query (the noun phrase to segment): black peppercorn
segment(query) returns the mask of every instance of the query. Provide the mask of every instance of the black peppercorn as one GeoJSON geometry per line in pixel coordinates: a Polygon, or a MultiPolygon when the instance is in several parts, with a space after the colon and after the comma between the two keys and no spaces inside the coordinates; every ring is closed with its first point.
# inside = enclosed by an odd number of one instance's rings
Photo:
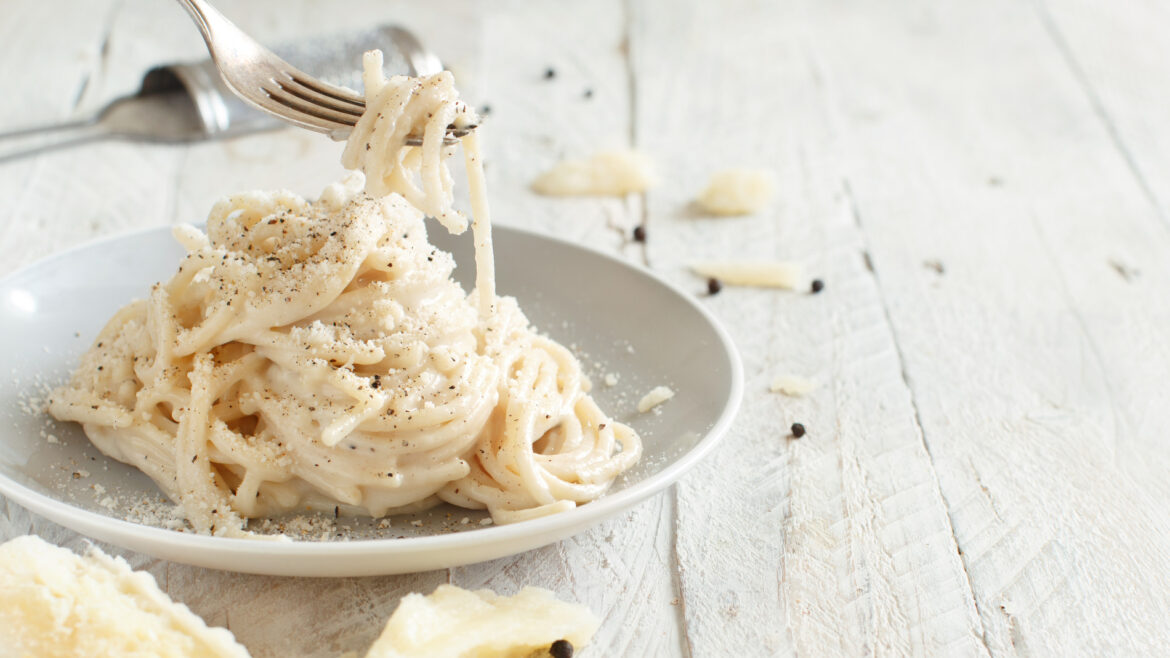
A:
{"type": "Polygon", "coordinates": [[[545,70],[544,77],[546,79],[552,79],[556,77],[556,71],[551,66],[545,70]]]}
{"type": "Polygon", "coordinates": [[[814,294],[821,292],[825,286],[824,281],[820,279],[814,279],[811,284],[811,292],[814,294]]]}
{"type": "Polygon", "coordinates": [[[800,438],[805,435],[806,431],[804,426],[800,423],[793,423],[790,429],[792,434],[796,438],[800,438]]]}
{"type": "Polygon", "coordinates": [[[634,228],[633,235],[633,239],[638,242],[645,242],[647,237],[646,230],[644,225],[640,225],[634,228]]]}
{"type": "Polygon", "coordinates": [[[574,651],[573,645],[568,641],[563,638],[552,643],[549,648],[549,655],[553,658],[572,658],[574,651]]]}
{"type": "Polygon", "coordinates": [[[707,280],[707,290],[709,295],[714,295],[719,293],[722,288],[722,284],[720,280],[716,278],[712,277],[707,280]]]}

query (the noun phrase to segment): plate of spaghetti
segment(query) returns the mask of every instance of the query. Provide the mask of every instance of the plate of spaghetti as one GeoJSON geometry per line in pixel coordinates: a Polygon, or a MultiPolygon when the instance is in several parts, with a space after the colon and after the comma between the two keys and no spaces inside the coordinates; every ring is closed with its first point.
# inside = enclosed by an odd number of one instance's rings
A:
{"type": "Polygon", "coordinates": [[[729,337],[695,299],[641,268],[604,253],[519,229],[491,227],[476,131],[453,145],[444,140],[447,127],[476,123],[447,72],[422,78],[384,77],[379,52],[366,54],[367,112],[349,136],[342,164],[354,171],[311,201],[286,191],[241,193],[214,203],[205,225],[154,229],[107,239],[41,261],[0,281],[0,333],[10,346],[0,361],[13,376],[0,382],[0,413],[12,426],[0,435],[0,494],[82,534],[166,559],[215,568],[278,575],[350,576],[412,572],[492,559],[563,539],[627,508],[676,481],[718,442],[734,418],[743,384],[740,362],[729,337]],[[461,147],[467,171],[471,217],[456,210],[447,160],[461,147]],[[666,385],[675,396],[649,413],[636,410],[643,392],[666,385]]]}

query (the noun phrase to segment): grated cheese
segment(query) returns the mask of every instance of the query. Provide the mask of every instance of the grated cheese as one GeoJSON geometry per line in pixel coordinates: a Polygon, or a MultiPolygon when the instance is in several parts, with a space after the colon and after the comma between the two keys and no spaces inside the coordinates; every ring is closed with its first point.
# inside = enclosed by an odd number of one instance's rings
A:
{"type": "Polygon", "coordinates": [[[667,386],[657,386],[648,393],[638,402],[637,406],[638,412],[645,413],[656,407],[666,401],[674,397],[674,391],[667,386]]]}

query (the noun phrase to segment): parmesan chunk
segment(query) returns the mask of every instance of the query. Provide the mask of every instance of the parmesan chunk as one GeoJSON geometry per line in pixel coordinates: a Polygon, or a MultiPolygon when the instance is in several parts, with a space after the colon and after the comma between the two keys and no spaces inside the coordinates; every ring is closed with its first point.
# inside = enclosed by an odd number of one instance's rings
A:
{"type": "Polygon", "coordinates": [[[440,585],[431,595],[411,594],[405,596],[365,658],[458,658],[466,656],[489,656],[493,658],[527,658],[534,655],[548,655],[548,649],[555,641],[564,640],[579,648],[587,644],[599,625],[599,621],[587,607],[558,600],[549,590],[527,587],[512,597],[500,596],[488,590],[470,591],[450,585],[440,585]]]}
{"type": "Polygon", "coordinates": [[[775,190],[774,176],[771,171],[739,168],[720,171],[712,175],[706,188],[696,200],[702,209],[714,215],[729,216],[751,214],[764,208],[773,198],[775,190]]]}
{"type": "Polygon", "coordinates": [[[648,393],[638,402],[637,406],[638,412],[645,413],[675,396],[673,390],[665,386],[657,386],[648,393]]]}
{"type": "Polygon", "coordinates": [[[759,262],[715,261],[695,263],[691,265],[691,269],[701,276],[717,278],[724,284],[739,286],[770,287],[793,289],[799,287],[803,277],[803,269],[799,264],[790,262],[759,262]]]}
{"type": "Polygon", "coordinates": [[[132,571],[124,559],[110,557],[94,546],[83,558],[31,535],[12,539],[0,547],[0,656],[36,656],[40,658],[141,658],[163,656],[194,658],[247,658],[248,653],[225,628],[210,628],[185,606],[174,602],[160,590],[150,573],[132,571]]]}
{"type": "Polygon", "coordinates": [[[533,190],[539,194],[555,196],[590,195],[617,196],[645,191],[655,182],[651,161],[645,154],[632,150],[608,150],[599,152],[586,160],[564,160],[537,178],[532,185],[533,190]]]}
{"type": "Polygon", "coordinates": [[[770,390],[775,393],[780,393],[787,396],[794,397],[802,397],[812,391],[815,387],[815,383],[810,380],[796,375],[785,374],[776,377],[771,383],[770,390]]]}

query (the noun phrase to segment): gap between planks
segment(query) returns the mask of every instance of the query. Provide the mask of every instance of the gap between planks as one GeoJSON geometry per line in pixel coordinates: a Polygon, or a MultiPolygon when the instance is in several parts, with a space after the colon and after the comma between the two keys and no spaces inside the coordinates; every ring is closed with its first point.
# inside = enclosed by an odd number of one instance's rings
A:
{"type": "Polygon", "coordinates": [[[1170,218],[1165,213],[1144,172],[1134,156],[1133,151],[1121,135],[1116,122],[1107,109],[1101,97],[1080,63],[1069,42],[1059,27],[1048,6],[1046,0],[1032,0],[1033,5],[1043,28],[1084,94],[1095,115],[1099,120],[1109,139],[1124,161],[1139,187],[1166,230],[1170,232],[1170,218]]]}
{"type": "Polygon", "coordinates": [[[913,413],[914,425],[930,466],[931,484],[937,497],[942,501],[946,513],[948,540],[954,552],[960,556],[959,565],[966,581],[967,593],[977,613],[978,635],[985,651],[991,656],[992,652],[982,621],[983,615],[978,598],[975,594],[973,579],[958,544],[951,507],[942,491],[934,456],[931,452],[923,422],[918,400],[907,369],[907,363],[898,332],[893,322],[886,293],[878,272],[879,264],[872,259],[872,252],[861,210],[848,178],[843,178],[841,184],[865,251],[868,276],[872,278],[887,329],[894,347],[902,379],[913,413]]]}

